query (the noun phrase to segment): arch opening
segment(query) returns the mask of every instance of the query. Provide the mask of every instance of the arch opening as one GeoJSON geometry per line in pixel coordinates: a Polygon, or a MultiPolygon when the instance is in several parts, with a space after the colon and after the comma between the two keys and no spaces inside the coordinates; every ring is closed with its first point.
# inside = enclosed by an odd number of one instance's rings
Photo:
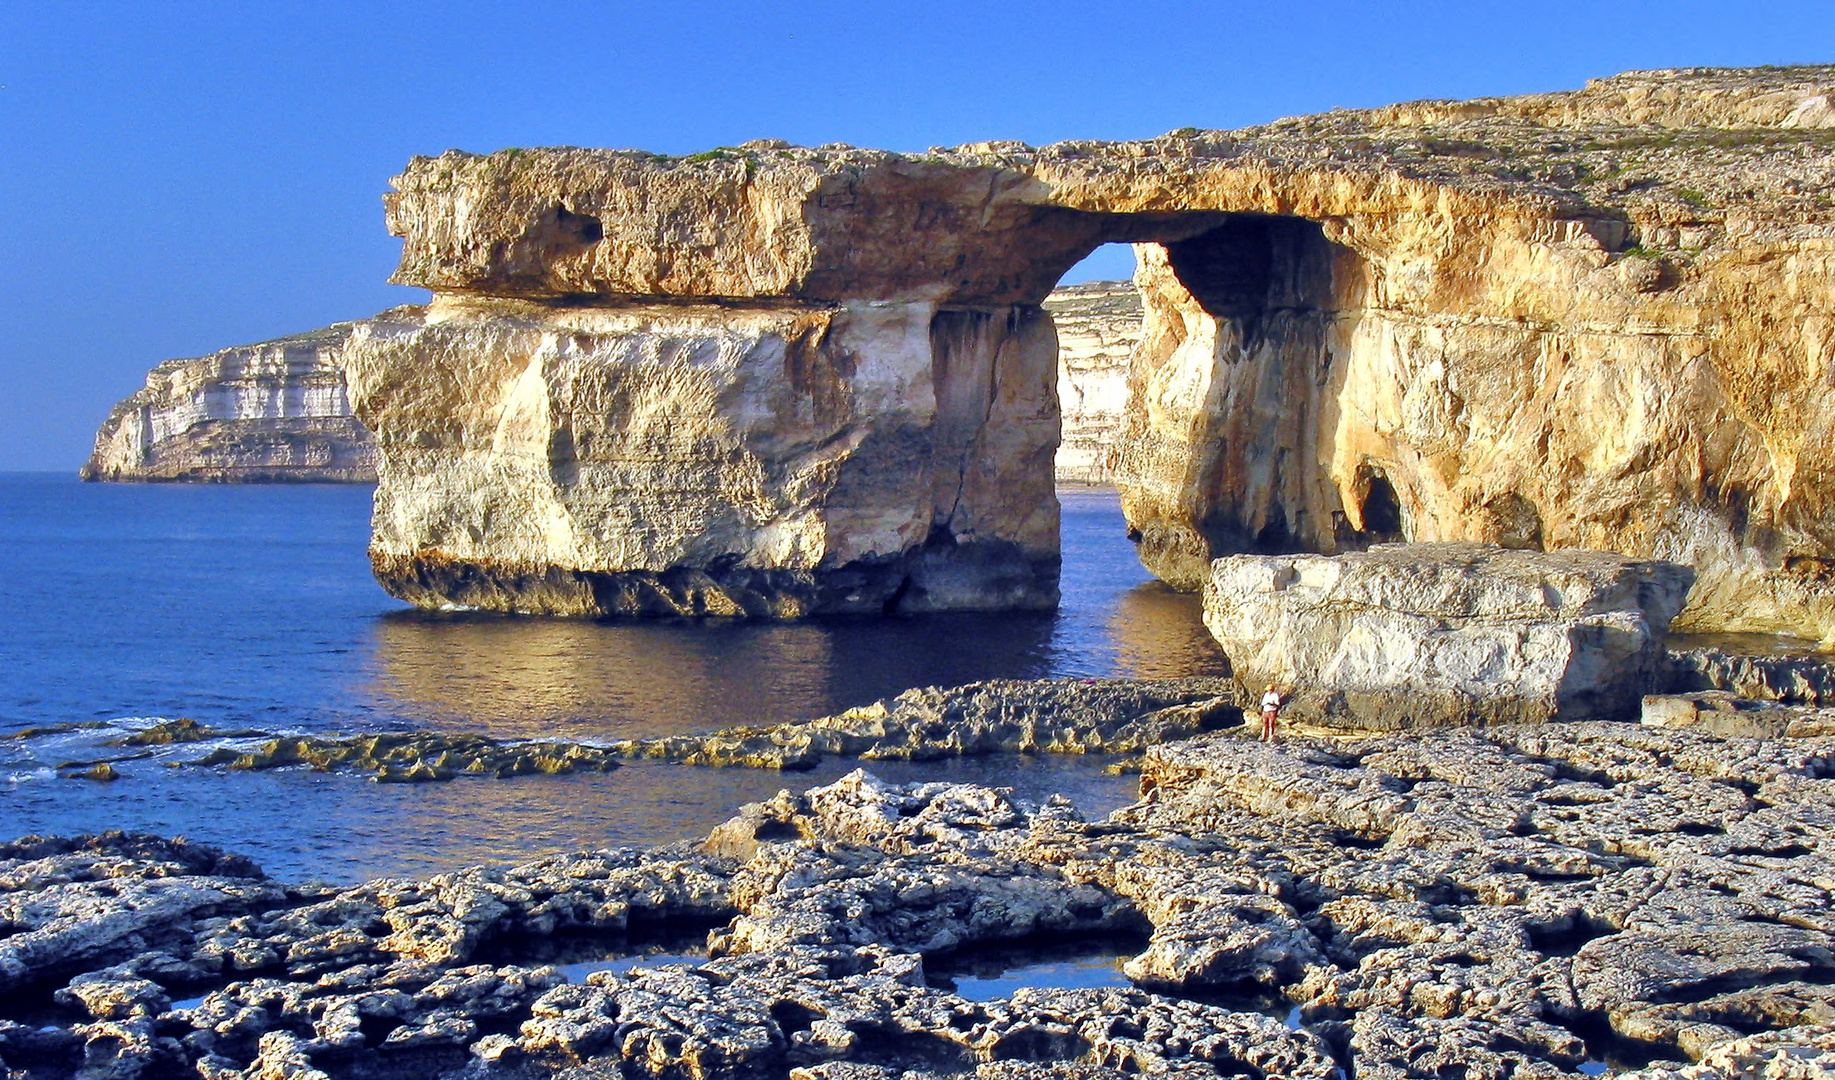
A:
{"type": "MultiPolygon", "coordinates": [[[[1336,420],[1335,390],[1348,355],[1363,261],[1353,251],[1328,239],[1322,223],[1296,216],[1196,211],[1180,215],[1115,216],[1104,234],[1134,244],[1133,297],[1141,312],[1123,368],[1111,375],[1118,392],[1111,439],[1096,449],[1081,428],[1088,426],[1090,329],[1090,315],[1057,298],[1046,305],[1060,321],[1060,395],[1067,446],[1085,457],[1106,452],[1111,468],[1094,479],[1124,487],[1129,529],[1143,564],[1174,587],[1196,589],[1208,575],[1210,559],[1233,553],[1330,552],[1375,541],[1348,527],[1347,519],[1362,520],[1365,507],[1335,483],[1323,436],[1336,420]]],[[[1402,533],[1399,499],[1394,509],[1372,504],[1388,538],[1402,533]]]]}

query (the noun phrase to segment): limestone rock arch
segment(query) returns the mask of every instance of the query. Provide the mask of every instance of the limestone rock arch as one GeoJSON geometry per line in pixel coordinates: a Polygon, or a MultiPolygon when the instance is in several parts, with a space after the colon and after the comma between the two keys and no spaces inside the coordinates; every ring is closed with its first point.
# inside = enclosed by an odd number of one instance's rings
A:
{"type": "Polygon", "coordinates": [[[381,463],[372,557],[383,584],[415,602],[578,613],[708,612],[767,616],[1049,606],[1056,600],[1054,333],[1039,305],[1064,271],[1101,242],[1136,243],[1145,317],[1117,470],[1130,527],[1148,566],[1175,586],[1194,587],[1208,559],[1231,551],[1338,550],[1396,536],[1615,550],[1694,564],[1701,578],[1681,625],[1828,635],[1835,630],[1830,466],[1835,455],[1835,207],[1815,192],[1835,175],[1835,152],[1797,107],[1835,81],[1835,68],[1629,73],[1568,93],[1323,114],[1235,132],[1182,131],[1139,143],[986,143],[916,154],[760,142],[683,158],[570,148],[415,158],[386,200],[391,231],[405,239],[397,281],[435,290],[426,312],[365,323],[346,352],[354,409],[378,437],[381,463]]]}

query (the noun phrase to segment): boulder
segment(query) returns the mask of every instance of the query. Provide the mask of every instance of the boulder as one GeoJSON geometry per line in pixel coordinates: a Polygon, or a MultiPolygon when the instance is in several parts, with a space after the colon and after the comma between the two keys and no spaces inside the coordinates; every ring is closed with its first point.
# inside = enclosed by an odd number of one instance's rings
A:
{"type": "Polygon", "coordinates": [[[1340,726],[1377,729],[1636,717],[1641,698],[1664,670],[1663,633],[1686,599],[1694,574],[1688,567],[1600,552],[1529,552],[1468,543],[1386,544],[1348,555],[1233,556],[1215,561],[1205,592],[1205,623],[1229,657],[1243,694],[1254,697],[1271,684],[1287,691],[1286,716],[1340,726]]]}

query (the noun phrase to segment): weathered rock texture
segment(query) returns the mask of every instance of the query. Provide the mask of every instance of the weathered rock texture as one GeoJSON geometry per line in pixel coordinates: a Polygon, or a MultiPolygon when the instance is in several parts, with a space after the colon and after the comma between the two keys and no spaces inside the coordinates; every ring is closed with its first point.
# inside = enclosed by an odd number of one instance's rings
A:
{"type": "MultiPolygon", "coordinates": [[[[352,324],[344,323],[303,335],[232,349],[199,359],[167,361],[148,374],[148,386],[116,406],[98,434],[96,452],[80,472],[86,480],[154,480],[368,482],[375,480],[374,444],[367,430],[350,414],[340,352],[352,324]]],[[[1126,405],[1129,360],[1141,323],[1139,293],[1130,282],[1094,282],[1055,289],[1044,305],[1057,325],[1060,340],[1057,382],[1064,432],[1054,461],[1058,483],[1111,483],[1116,443],[1126,405]]]]}
{"type": "Polygon", "coordinates": [[[1140,293],[1131,282],[1094,282],[1059,287],[1042,304],[1055,322],[1059,344],[1058,398],[1061,414],[1061,435],[1056,457],[1056,476],[1060,483],[1113,484],[1121,433],[1128,402],[1128,383],[1132,353],[1140,337],[1142,319],[1140,293]]]}
{"type": "Polygon", "coordinates": [[[1118,478],[1146,563],[1170,583],[1197,588],[1213,556],[1239,551],[1346,550],[1377,540],[1475,540],[1529,548],[1597,548],[1694,565],[1701,575],[1682,625],[1779,630],[1823,638],[1832,633],[1830,459],[1831,303],[1835,301],[1835,150],[1812,104],[1826,98],[1835,68],[1635,73],[1595,82],[1580,92],[1464,102],[1428,102],[1289,120],[1225,137],[1197,135],[1187,184],[1275,217],[1239,218],[1207,237],[1141,253],[1146,322],[1118,478]]]}
{"type": "Polygon", "coordinates": [[[39,1078],[469,1077],[475,1080],[592,1076],[892,1080],[909,1073],[1001,1080],[1119,1080],[1128,1075],[1271,1078],[1558,1077],[1596,1071],[1601,1059],[1658,1057],[1642,1079],[1822,1076],[1835,1062],[1833,740],[1745,740],[1615,723],[1280,743],[1214,736],[1150,750],[1139,804],[1092,823],[1061,802],[1036,807],[970,784],[884,785],[866,774],[745,808],[698,849],[606,850],[338,890],[286,888],[217,853],[140,836],[0,844],[0,1068],[39,1078]],[[1087,941],[1098,935],[1134,935],[1126,985],[1077,990],[1037,985],[994,1000],[971,1001],[931,975],[954,956],[1012,941],[1087,941]],[[608,961],[578,982],[544,961],[586,944],[608,961]],[[644,952],[704,932],[706,958],[659,964],[644,952]],[[1296,1028],[1248,1008],[1279,1003],[1296,1028]]]}
{"type": "Polygon", "coordinates": [[[224,350],[205,357],[165,361],[149,372],[145,387],[116,405],[98,433],[94,452],[80,472],[85,480],[135,480],[361,482],[374,480],[375,452],[367,432],[350,413],[341,366],[341,352],[354,324],[340,323],[317,331],[224,350]]]}
{"type": "Polygon", "coordinates": [[[758,143],[677,160],[631,151],[557,149],[415,159],[387,199],[390,228],[405,240],[398,280],[439,294],[428,316],[376,328],[352,344],[355,406],[381,437],[382,481],[374,554],[384,582],[415,600],[555,610],[715,609],[797,611],[1047,603],[1049,596],[1050,323],[1037,309],[1060,274],[1101,241],[1137,242],[1146,317],[1116,473],[1144,560],[1167,581],[1195,590],[1218,554],[1351,548],[1379,539],[1494,541],[1521,547],[1608,549],[1695,565],[1702,575],[1685,626],[1835,632],[1834,387],[1835,146],[1823,124],[1835,67],[1632,73],[1575,92],[1334,112],[1231,132],[1180,131],[1146,142],[982,143],[917,155],[758,143]],[[953,585],[927,591],[925,573],[962,567],[953,585]]]}
{"type": "Polygon", "coordinates": [[[1386,544],[1346,555],[1231,556],[1216,561],[1205,589],[1205,623],[1222,646],[1247,701],[1274,685],[1289,697],[1283,710],[1290,716],[1335,725],[1380,729],[1575,719],[1628,719],[1637,716],[1640,700],[1670,677],[1663,635],[1687,598],[1694,573],[1687,567],[1589,551],[1529,552],[1467,543],[1386,544]]]}
{"type": "Polygon", "coordinates": [[[1825,652],[1755,653],[1710,645],[1685,644],[1670,651],[1668,690],[1679,692],[1714,690],[1732,691],[1744,698],[1813,705],[1820,704],[1835,705],[1835,656],[1825,652]]]}
{"type": "Polygon", "coordinates": [[[416,603],[574,614],[700,614],[794,617],[814,614],[1055,607],[1058,513],[1053,480],[1056,344],[1050,321],[1036,306],[942,312],[926,303],[558,306],[541,300],[470,298],[447,293],[425,310],[361,323],[347,347],[347,372],[357,414],[376,435],[381,454],[371,554],[377,577],[392,593],[416,603]]]}

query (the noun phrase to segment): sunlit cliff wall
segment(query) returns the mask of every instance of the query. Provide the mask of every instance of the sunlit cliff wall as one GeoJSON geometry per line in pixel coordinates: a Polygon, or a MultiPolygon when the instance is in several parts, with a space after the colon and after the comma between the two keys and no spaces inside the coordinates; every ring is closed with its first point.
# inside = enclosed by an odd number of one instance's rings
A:
{"type": "Polygon", "coordinates": [[[728,611],[767,614],[1048,605],[1056,583],[1049,463],[1059,433],[1044,299],[1062,273],[1101,242],[1137,243],[1145,318],[1113,464],[1144,562],[1175,585],[1194,587],[1210,557],[1238,550],[1338,550],[1388,538],[1489,540],[1524,547],[1596,547],[1693,563],[1700,580],[1679,625],[1829,635],[1835,628],[1835,516],[1831,516],[1835,252],[1834,68],[1630,73],[1568,93],[1335,112],[1231,132],[1185,130],[1146,142],[986,143],[914,154],[758,142],[679,159],[628,151],[558,149],[416,158],[388,196],[389,223],[405,244],[396,281],[435,290],[427,314],[371,323],[347,347],[353,406],[378,437],[381,461],[373,560],[385,585],[416,601],[562,611],[728,611]]]}

